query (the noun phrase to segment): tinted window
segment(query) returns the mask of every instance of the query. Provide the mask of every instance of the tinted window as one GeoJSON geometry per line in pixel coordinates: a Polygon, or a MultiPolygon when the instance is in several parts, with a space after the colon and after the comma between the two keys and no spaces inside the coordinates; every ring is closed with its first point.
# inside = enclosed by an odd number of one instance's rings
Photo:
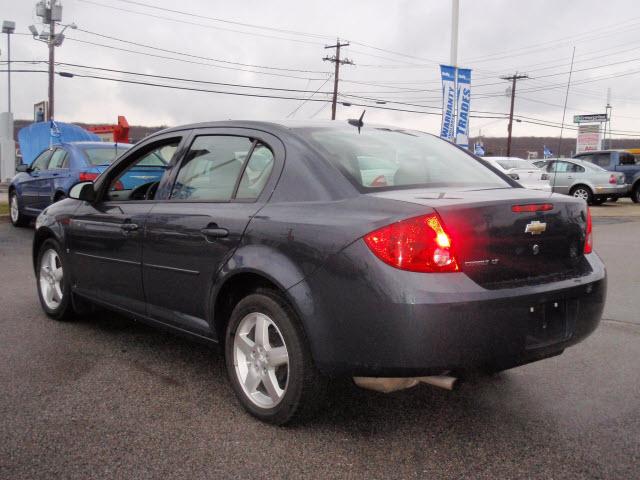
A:
{"type": "Polygon", "coordinates": [[[622,165],[633,165],[636,163],[634,155],[633,155],[629,153],[621,152],[619,155],[619,164],[622,165]]]}
{"type": "Polygon", "coordinates": [[[434,136],[418,132],[364,127],[359,134],[358,128],[312,128],[299,130],[324,156],[341,170],[358,188],[366,191],[378,188],[409,187],[471,186],[481,188],[509,188],[510,184],[467,153],[434,136]]]}
{"type": "Polygon", "coordinates": [[[31,166],[33,171],[46,170],[49,162],[49,160],[52,154],[52,150],[46,150],[39,155],[34,161],[31,166]]]}
{"type": "Polygon", "coordinates": [[[130,148],[129,146],[124,146],[119,144],[108,147],[90,147],[82,149],[85,154],[87,159],[91,165],[98,166],[103,166],[110,165],[117,157],[130,148]]]}
{"type": "Polygon", "coordinates": [[[558,173],[565,173],[572,172],[574,171],[573,166],[574,168],[574,164],[566,162],[560,161],[556,161],[549,165],[548,170],[548,171],[558,173]]]}
{"type": "Polygon", "coordinates": [[[240,182],[236,196],[237,199],[257,199],[264,187],[268,179],[274,163],[274,156],[270,149],[264,145],[258,144],[254,149],[248,162],[240,182]]]}
{"type": "Polygon", "coordinates": [[[60,148],[56,149],[51,157],[48,168],[51,169],[56,169],[67,168],[66,162],[67,156],[67,152],[64,150],[60,148]]]}
{"type": "Polygon", "coordinates": [[[610,154],[608,153],[597,153],[599,154],[594,154],[592,158],[585,158],[585,160],[593,162],[593,163],[602,167],[606,167],[609,166],[610,162],[610,154]]]}
{"type": "Polygon", "coordinates": [[[229,201],[232,197],[236,183],[239,178],[252,143],[248,138],[231,136],[199,136],[193,142],[182,163],[171,195],[171,199],[213,201],[229,201]]]}

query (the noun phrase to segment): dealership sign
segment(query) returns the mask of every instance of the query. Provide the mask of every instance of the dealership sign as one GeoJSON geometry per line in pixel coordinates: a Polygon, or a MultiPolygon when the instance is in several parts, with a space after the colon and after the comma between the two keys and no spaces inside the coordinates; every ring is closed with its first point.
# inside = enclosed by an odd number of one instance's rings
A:
{"type": "Polygon", "coordinates": [[[580,153],[592,151],[596,151],[601,149],[601,142],[602,138],[600,125],[580,125],[578,128],[576,153],[580,153]]]}
{"type": "Polygon", "coordinates": [[[609,121],[606,113],[604,114],[596,114],[578,115],[574,115],[574,123],[580,124],[581,123],[601,123],[609,121]]]}
{"type": "Polygon", "coordinates": [[[455,110],[456,90],[455,86],[456,82],[456,68],[452,66],[441,65],[442,88],[443,94],[443,106],[441,130],[440,137],[449,141],[454,141],[455,121],[455,110]]]}
{"type": "Polygon", "coordinates": [[[468,148],[469,146],[468,134],[469,126],[470,103],[471,93],[471,70],[459,68],[457,71],[457,118],[455,143],[464,148],[468,148]]]}

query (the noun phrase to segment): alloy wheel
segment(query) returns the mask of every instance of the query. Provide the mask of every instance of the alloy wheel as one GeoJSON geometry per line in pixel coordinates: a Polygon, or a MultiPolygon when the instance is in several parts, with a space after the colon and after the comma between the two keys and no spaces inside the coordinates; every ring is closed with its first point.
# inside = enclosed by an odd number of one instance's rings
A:
{"type": "Polygon", "coordinates": [[[270,317],[260,312],[253,312],[246,315],[240,322],[233,341],[233,358],[236,377],[246,397],[255,405],[261,408],[267,409],[275,407],[283,398],[287,389],[289,373],[289,354],[281,332],[270,317]]]}
{"type": "Polygon", "coordinates": [[[42,296],[45,304],[49,309],[54,310],[60,306],[63,298],[63,268],[58,254],[55,249],[50,248],[43,253],[41,257],[39,273],[39,283],[42,296]]]}
{"type": "Polygon", "coordinates": [[[582,188],[579,188],[574,191],[573,196],[584,200],[587,201],[589,197],[589,192],[582,188]]]}
{"type": "Polygon", "coordinates": [[[14,224],[18,222],[19,216],[19,210],[17,196],[14,194],[11,195],[10,208],[10,215],[11,219],[14,224]]]}

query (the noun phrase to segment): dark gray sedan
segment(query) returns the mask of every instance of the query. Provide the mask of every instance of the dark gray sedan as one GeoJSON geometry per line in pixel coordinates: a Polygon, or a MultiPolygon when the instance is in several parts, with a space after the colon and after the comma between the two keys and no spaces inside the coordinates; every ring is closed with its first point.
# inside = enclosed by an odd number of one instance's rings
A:
{"type": "Polygon", "coordinates": [[[421,379],[447,373],[448,378],[473,370],[497,371],[560,354],[589,335],[599,323],[606,293],[605,267],[593,250],[590,212],[582,199],[523,189],[515,181],[453,145],[427,134],[395,128],[329,123],[221,122],[173,128],[154,135],[133,147],[94,182],[76,184],[69,198],[47,208],[37,219],[33,256],[41,305],[48,316],[62,321],[90,311],[99,305],[204,342],[223,344],[230,382],[244,408],[263,421],[281,424],[311,411],[319,404],[331,377],[358,377],[360,385],[372,385],[384,378],[421,379]],[[155,154],[171,159],[162,177],[128,190],[121,181],[138,163],[155,154]]]}

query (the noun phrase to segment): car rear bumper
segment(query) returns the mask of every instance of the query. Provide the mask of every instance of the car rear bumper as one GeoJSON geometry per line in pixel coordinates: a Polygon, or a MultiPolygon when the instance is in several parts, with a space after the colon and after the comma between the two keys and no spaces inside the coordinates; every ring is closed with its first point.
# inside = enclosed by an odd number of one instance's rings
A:
{"type": "Polygon", "coordinates": [[[440,274],[415,274],[383,266],[384,274],[378,279],[365,270],[361,277],[347,278],[351,272],[344,272],[346,283],[334,281],[331,277],[341,272],[330,272],[330,265],[321,269],[307,281],[290,289],[290,295],[304,303],[301,313],[317,365],[324,373],[338,375],[401,377],[437,374],[447,370],[456,371],[486,367],[502,369],[531,362],[561,353],[564,349],[581,341],[594,331],[600,320],[606,296],[606,275],[604,266],[596,254],[587,255],[593,272],[585,276],[547,284],[497,290],[485,290],[462,273],[440,274]]]}
{"type": "Polygon", "coordinates": [[[598,185],[594,186],[594,195],[598,196],[602,195],[611,196],[623,196],[629,193],[630,186],[625,184],[621,185],[598,185]]]}

